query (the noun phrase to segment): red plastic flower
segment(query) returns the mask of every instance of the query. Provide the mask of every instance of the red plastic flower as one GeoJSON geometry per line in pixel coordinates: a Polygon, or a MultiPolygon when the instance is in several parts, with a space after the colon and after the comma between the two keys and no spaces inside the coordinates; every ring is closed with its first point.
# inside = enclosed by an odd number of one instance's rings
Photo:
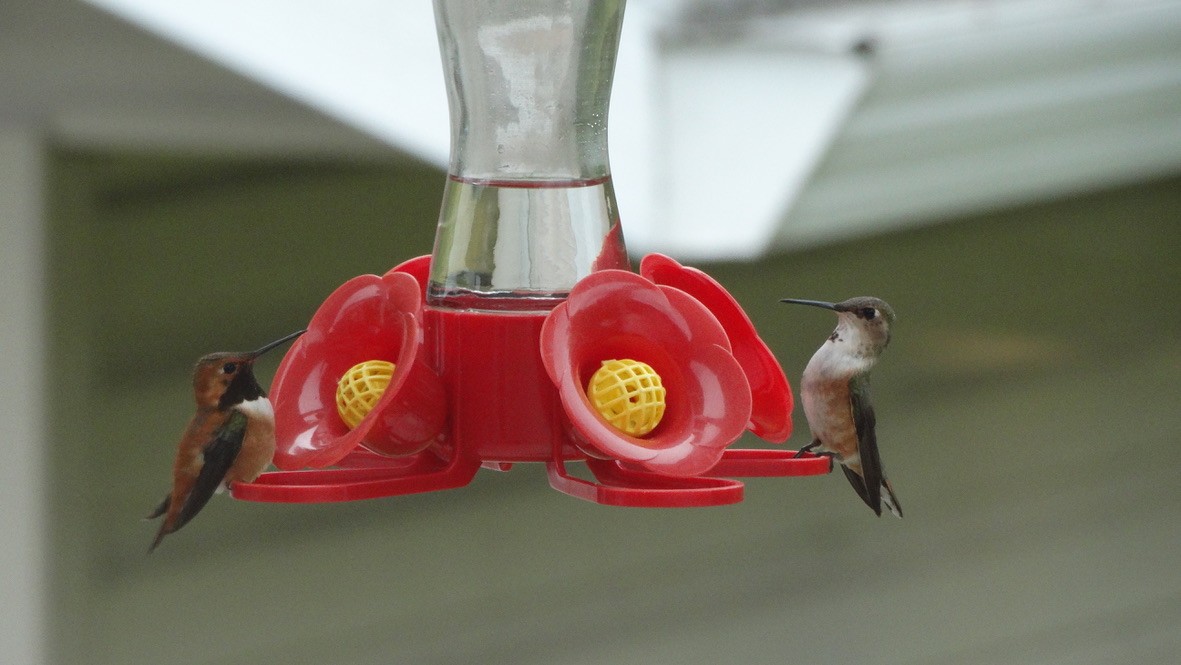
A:
{"type": "Polygon", "coordinates": [[[718,320],[726,332],[735,357],[745,372],[753,398],[752,410],[748,427],[755,434],[768,441],[779,443],[787,440],[792,430],[793,398],[789,384],[779,363],[763,340],[758,335],[753,324],[737,302],[719,283],[702,271],[684,266],[669,257],[659,254],[650,254],[641,259],[640,274],[658,284],[674,287],[687,293],[707,307],[718,320]]]}
{"type": "Polygon", "coordinates": [[[442,384],[428,364],[423,349],[423,294],[419,279],[398,267],[383,276],[365,275],[351,279],[332,293],[315,313],[306,332],[286,354],[275,375],[271,397],[275,410],[277,449],[273,463],[281,469],[330,466],[360,446],[387,455],[415,454],[439,439],[445,425],[446,407],[442,384]],[[336,403],[337,384],[349,367],[366,360],[385,360],[396,365],[390,383],[369,414],[350,430],[338,414],[336,403]]]}
{"type": "Polygon", "coordinates": [[[719,321],[703,304],[680,289],[658,285],[634,273],[621,270],[603,270],[587,276],[575,285],[566,301],[551,311],[541,331],[541,355],[574,431],[587,454],[634,463],[647,470],[667,475],[688,476],[704,473],[720,460],[726,447],[741,435],[751,415],[751,392],[745,373],[732,353],[729,338],[719,321]],[[584,391],[588,381],[604,360],[629,358],[649,364],[660,376],[667,393],[666,410],[659,426],[643,437],[630,436],[612,426],[597,412],[584,391]]]}

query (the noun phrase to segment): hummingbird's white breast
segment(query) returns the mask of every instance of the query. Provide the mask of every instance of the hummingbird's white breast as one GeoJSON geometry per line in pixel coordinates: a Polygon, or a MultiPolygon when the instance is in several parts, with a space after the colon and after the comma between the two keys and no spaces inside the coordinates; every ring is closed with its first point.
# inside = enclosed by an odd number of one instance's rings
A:
{"type": "Polygon", "coordinates": [[[848,381],[854,376],[868,372],[876,362],[878,351],[869,337],[857,325],[849,325],[843,319],[829,338],[815,353],[805,369],[805,382],[811,374],[812,379],[848,381]]]}
{"type": "Polygon", "coordinates": [[[269,400],[265,397],[259,397],[252,400],[243,401],[233,407],[235,409],[244,414],[249,419],[259,418],[270,423],[274,423],[274,416],[273,407],[269,400]]]}
{"type": "Polygon", "coordinates": [[[269,466],[273,458],[276,446],[273,407],[265,396],[235,404],[235,409],[247,416],[248,422],[241,449],[225,479],[226,487],[234,482],[252,482],[269,466]]]}

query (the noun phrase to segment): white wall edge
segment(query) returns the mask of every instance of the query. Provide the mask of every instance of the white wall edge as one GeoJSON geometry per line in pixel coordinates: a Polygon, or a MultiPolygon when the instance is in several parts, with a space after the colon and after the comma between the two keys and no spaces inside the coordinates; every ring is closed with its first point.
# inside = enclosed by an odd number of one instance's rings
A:
{"type": "Polygon", "coordinates": [[[5,460],[0,469],[0,556],[0,597],[4,598],[6,609],[0,613],[0,648],[6,662],[36,665],[47,661],[47,578],[46,553],[47,531],[45,486],[46,434],[44,410],[46,343],[46,273],[44,184],[45,148],[38,132],[25,127],[0,125],[0,266],[4,266],[6,286],[0,291],[0,347],[4,352],[4,371],[0,386],[0,401],[7,409],[0,421],[0,440],[4,444],[5,460]]]}

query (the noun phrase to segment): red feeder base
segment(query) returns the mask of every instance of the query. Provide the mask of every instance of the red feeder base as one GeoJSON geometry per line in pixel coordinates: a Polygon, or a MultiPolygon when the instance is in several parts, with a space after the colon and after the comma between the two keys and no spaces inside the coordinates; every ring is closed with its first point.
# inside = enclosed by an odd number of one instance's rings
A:
{"type": "MultiPolygon", "coordinates": [[[[542,330],[549,312],[498,312],[421,307],[430,257],[419,257],[392,270],[414,276],[420,293],[389,276],[349,282],[330,298],[312,320],[308,334],[291,348],[279,369],[274,394],[276,419],[283,431],[302,433],[281,444],[276,463],[287,469],[331,463],[333,468],[265,472],[253,483],[235,483],[230,490],[235,498],[252,501],[308,503],[362,500],[457,488],[467,485],[482,466],[505,472],[518,462],[546,463],[551,487],[569,495],[600,504],[637,507],[693,507],[732,504],[742,500],[744,485],[735,477],[788,477],[826,474],[831,470],[830,459],[786,450],[728,449],[704,473],[662,472],[641,460],[608,459],[576,432],[543,359],[542,330]],[[395,423],[412,422],[420,411],[440,414],[439,433],[420,450],[394,457],[390,446],[364,444],[384,455],[357,446],[360,438],[340,434],[335,414],[324,415],[337,378],[323,367],[350,367],[382,347],[383,340],[396,340],[405,359],[399,366],[413,367],[422,380],[390,383],[395,393],[381,397],[381,413],[369,413],[360,428],[373,419],[395,423]],[[392,336],[379,325],[358,325],[350,315],[378,311],[382,319],[397,322],[400,335],[392,336]],[[594,480],[572,477],[565,467],[568,462],[584,462],[594,480]],[[320,442],[327,450],[299,448],[300,439],[320,442]],[[309,427],[325,427],[333,436],[317,438],[309,427]],[[419,384],[439,387],[429,391],[414,387],[419,384]],[[326,408],[308,410],[308,403],[326,408]]],[[[785,380],[778,390],[780,421],[773,429],[785,436],[790,429],[790,395],[785,380]]],[[[688,309],[717,327],[705,308],[688,309]]],[[[371,427],[359,431],[379,438],[384,429],[371,427]]],[[[615,316],[632,317],[632,312],[621,304],[615,316]]],[[[726,343],[720,326],[714,334],[726,343]]],[[[595,283],[622,277],[607,275],[595,283]]],[[[629,272],[624,283],[636,283],[629,272]]]]}

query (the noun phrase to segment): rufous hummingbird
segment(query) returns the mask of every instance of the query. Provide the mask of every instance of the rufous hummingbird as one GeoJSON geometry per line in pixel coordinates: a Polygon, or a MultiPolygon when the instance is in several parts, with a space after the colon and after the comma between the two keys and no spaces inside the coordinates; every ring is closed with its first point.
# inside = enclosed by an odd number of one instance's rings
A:
{"type": "Polygon", "coordinates": [[[801,398],[813,440],[796,454],[812,451],[830,455],[840,464],[845,475],[863,501],[880,517],[883,505],[896,517],[902,518],[902,509],[882,466],[875,430],[876,421],[869,390],[869,373],[890,341],[891,327],[895,320],[893,309],[883,300],[872,297],[856,297],[836,303],[785,298],[781,302],[815,306],[835,311],[839,320],[836,328],[807,364],[801,379],[801,398]]]}
{"type": "Polygon", "coordinates": [[[307,331],[301,330],[270,343],[252,352],[223,352],[206,355],[199,359],[193,372],[193,386],[197,410],[180,440],[174,464],[172,489],[146,519],[164,518],[148,551],[154,550],[165,536],[183,527],[203,508],[215,492],[222,491],[234,482],[250,482],[256,479],[272,461],[276,446],[272,406],[253,373],[253,363],[264,353],[297,337],[307,331]]]}

